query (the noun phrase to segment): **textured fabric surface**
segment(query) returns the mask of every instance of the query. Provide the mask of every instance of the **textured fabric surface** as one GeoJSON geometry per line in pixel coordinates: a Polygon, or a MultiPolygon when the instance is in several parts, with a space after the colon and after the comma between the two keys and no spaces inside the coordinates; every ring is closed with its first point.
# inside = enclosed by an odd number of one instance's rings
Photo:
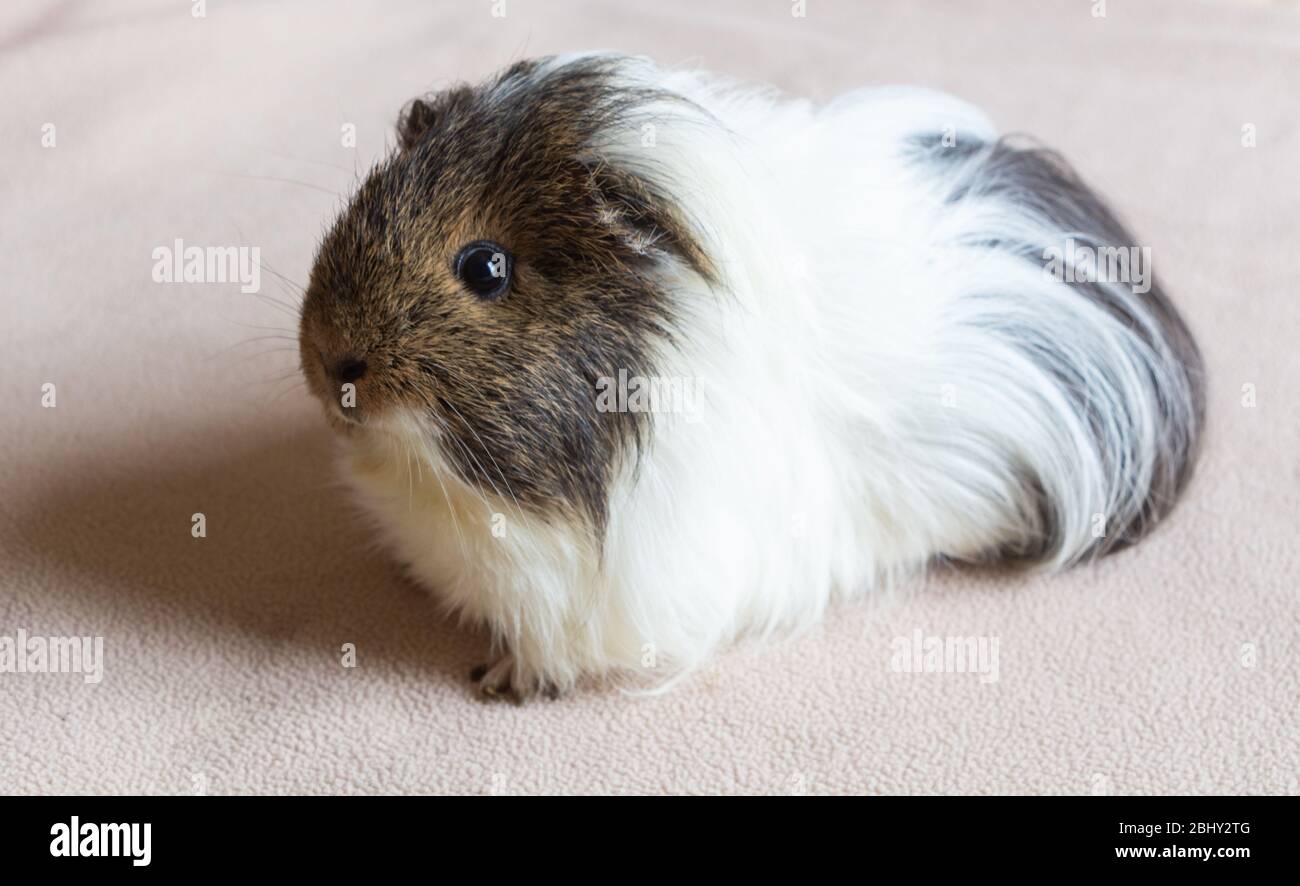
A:
{"type": "Polygon", "coordinates": [[[95,685],[76,674],[0,673],[0,792],[869,792],[1300,792],[1300,659],[1296,524],[1300,508],[1300,250],[1300,119],[1300,14],[1291,6],[1109,0],[1102,18],[1090,2],[808,2],[802,19],[782,0],[759,3],[503,1],[441,3],[219,2],[195,18],[188,2],[6,2],[0,12],[0,261],[0,334],[6,363],[0,381],[0,635],[103,637],[103,679],[95,685]],[[1030,132],[1060,149],[1119,207],[1202,342],[1210,373],[1208,437],[1197,480],[1168,525],[1137,548],[1066,576],[936,573],[887,598],[838,608],[821,628],[762,650],[738,649],[664,696],[632,697],[600,688],[524,708],[475,700],[466,673],[486,656],[486,638],[451,623],[376,550],[331,475],[329,437],[318,407],[297,384],[293,317],[269,299],[291,303],[310,266],[315,241],[356,176],[384,151],[398,107],[418,93],[484,74],[521,55],[610,47],[709,68],[819,99],[862,84],[909,82],[953,91],[983,106],[1005,130],[1030,132]],[[155,283],[153,250],[177,240],[199,245],[257,245],[263,265],[262,299],[233,284],[155,283]],[[966,673],[901,673],[891,667],[896,637],[996,639],[997,680],[966,673]],[[207,537],[191,537],[192,514],[205,514],[207,537]],[[345,643],[356,644],[357,667],[342,666],[345,643]]]}

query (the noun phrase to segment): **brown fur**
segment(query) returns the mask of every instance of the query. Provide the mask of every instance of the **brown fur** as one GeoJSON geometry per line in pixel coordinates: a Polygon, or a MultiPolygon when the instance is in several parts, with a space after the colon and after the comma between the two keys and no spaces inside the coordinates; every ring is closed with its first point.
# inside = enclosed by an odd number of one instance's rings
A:
{"type": "Polygon", "coordinates": [[[710,278],[708,258],[670,200],[632,171],[614,167],[594,149],[600,135],[654,95],[614,84],[609,63],[593,59],[538,78],[539,62],[521,62],[482,87],[459,86],[409,104],[398,121],[398,150],[371,173],[321,243],[302,310],[300,343],[303,370],[314,393],[327,402],[338,400],[343,362],[363,360],[368,370],[357,382],[357,408],[349,414],[361,423],[398,404],[417,409],[448,438],[442,450],[462,478],[486,492],[498,491],[540,514],[556,508],[585,519],[599,535],[606,521],[607,487],[620,464],[645,440],[647,414],[596,411],[596,379],[626,371],[651,376],[653,346],[673,336],[675,302],[663,283],[662,262],[674,261],[710,278]],[[454,261],[462,246],[476,240],[494,240],[513,254],[510,290],[498,301],[481,301],[455,277],[454,261]]]}

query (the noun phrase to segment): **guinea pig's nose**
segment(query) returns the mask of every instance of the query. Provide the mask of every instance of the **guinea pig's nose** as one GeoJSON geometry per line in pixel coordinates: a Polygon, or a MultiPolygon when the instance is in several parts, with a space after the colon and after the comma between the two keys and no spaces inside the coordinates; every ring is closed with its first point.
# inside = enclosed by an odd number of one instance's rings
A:
{"type": "Polygon", "coordinates": [[[330,368],[330,372],[340,383],[349,383],[359,381],[367,372],[367,362],[353,357],[346,357],[335,362],[330,368]]]}

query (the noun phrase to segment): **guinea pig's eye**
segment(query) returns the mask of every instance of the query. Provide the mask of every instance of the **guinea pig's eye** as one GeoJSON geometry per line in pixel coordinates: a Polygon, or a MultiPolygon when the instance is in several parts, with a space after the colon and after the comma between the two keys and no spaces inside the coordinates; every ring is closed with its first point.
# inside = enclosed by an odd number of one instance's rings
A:
{"type": "Polygon", "coordinates": [[[494,300],[503,296],[509,284],[512,268],[512,259],[509,253],[500,245],[490,241],[475,241],[462,248],[456,259],[455,268],[456,275],[471,292],[483,299],[494,300]]]}

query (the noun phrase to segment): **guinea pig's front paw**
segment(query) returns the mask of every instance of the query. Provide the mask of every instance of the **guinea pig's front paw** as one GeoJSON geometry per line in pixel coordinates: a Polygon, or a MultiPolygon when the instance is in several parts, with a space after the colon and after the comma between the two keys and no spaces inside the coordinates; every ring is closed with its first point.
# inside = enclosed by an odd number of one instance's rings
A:
{"type": "Polygon", "coordinates": [[[519,667],[514,656],[508,653],[491,663],[478,666],[471,670],[470,677],[476,685],[480,697],[486,700],[510,700],[517,704],[522,704],[540,695],[552,700],[559,698],[562,693],[557,688],[538,677],[527,673],[526,669],[519,667]]]}

